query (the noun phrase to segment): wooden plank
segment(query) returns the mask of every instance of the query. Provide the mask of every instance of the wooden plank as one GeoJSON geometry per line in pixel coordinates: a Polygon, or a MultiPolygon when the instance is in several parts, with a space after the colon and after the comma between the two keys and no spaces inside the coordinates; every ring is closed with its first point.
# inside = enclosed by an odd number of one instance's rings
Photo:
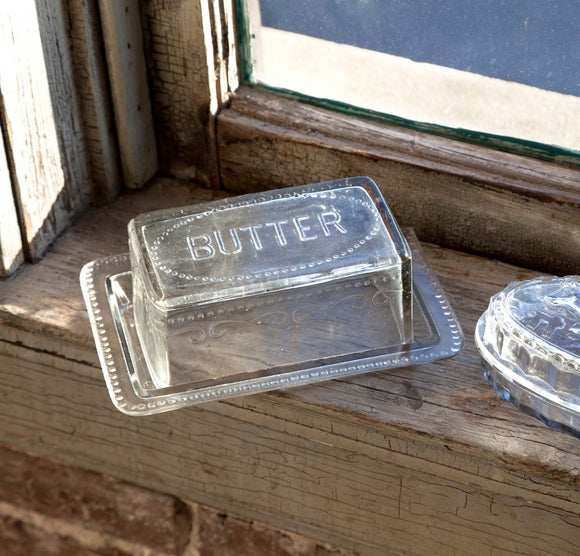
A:
{"type": "Polygon", "coordinates": [[[83,264],[92,259],[118,253],[128,252],[127,235],[127,224],[130,218],[140,213],[172,206],[180,206],[212,200],[222,193],[201,189],[191,189],[172,180],[156,179],[155,185],[138,195],[123,194],[111,205],[101,208],[94,208],[84,214],[77,225],[58,242],[46,255],[40,264],[25,267],[16,280],[3,283],[0,289],[0,338],[39,349],[57,353],[71,359],[98,364],[93,340],[87,325],[87,315],[81,295],[78,274],[83,264]]]}
{"type": "Polygon", "coordinates": [[[74,84],[69,39],[66,26],[66,13],[62,3],[45,0],[24,0],[16,3],[3,2],[0,8],[0,48],[2,52],[2,63],[0,67],[7,144],[14,167],[12,178],[23,229],[24,247],[30,260],[37,260],[53,240],[88,202],[91,181],[81,113],[74,84]]]}
{"type": "Polygon", "coordinates": [[[141,188],[155,173],[158,167],[157,148],[152,116],[143,45],[143,38],[138,0],[99,0],[102,27],[118,140],[122,169],[125,185],[131,188],[141,188]]]}
{"type": "Polygon", "coordinates": [[[20,347],[10,355],[0,355],[1,395],[10,402],[0,407],[0,437],[3,442],[172,494],[358,550],[362,554],[383,554],[387,549],[412,554],[488,553],[576,554],[580,546],[580,524],[577,486],[553,479],[550,483],[523,468],[518,487],[503,483],[507,471],[501,465],[491,466],[477,458],[467,459],[450,446],[434,452],[433,444],[403,431],[376,429],[372,422],[357,425],[358,439],[345,439],[343,426],[350,416],[341,413],[333,420],[302,413],[301,407],[287,408],[290,420],[271,414],[266,398],[277,401],[273,395],[254,397],[252,405],[218,403],[142,419],[129,418],[112,409],[96,369],[72,362],[68,370],[58,370],[58,363],[45,356],[44,362],[31,361],[20,347]],[[321,422],[337,423],[337,430],[320,431],[321,422]],[[383,436],[382,447],[375,446],[368,438],[383,436]],[[574,502],[562,499],[566,487],[575,498],[574,502]],[[296,424],[296,417],[311,418],[310,424],[296,424]],[[494,473],[490,480],[478,473],[494,473]]]}
{"type": "Polygon", "coordinates": [[[8,276],[16,270],[24,261],[20,229],[12,191],[11,179],[5,150],[1,134],[0,135],[0,277],[4,277],[8,276]]]}
{"type": "Polygon", "coordinates": [[[90,168],[94,186],[91,199],[93,203],[102,204],[109,202],[117,196],[120,190],[122,181],[116,137],[114,117],[111,103],[98,6],[98,0],[66,0],[69,19],[73,69],[82,112],[90,162],[90,168]]]}
{"type": "Polygon", "coordinates": [[[170,180],[158,180],[144,191],[124,193],[113,205],[87,212],[56,244],[39,264],[23,268],[18,280],[0,283],[0,396],[7,402],[0,407],[0,442],[53,457],[307,535],[339,543],[370,555],[396,549],[405,553],[484,553],[521,550],[533,554],[576,554],[580,546],[580,445],[575,438],[550,429],[497,397],[482,375],[473,339],[474,324],[493,294],[512,281],[534,277],[535,272],[447,249],[424,245],[426,254],[449,296],[466,333],[466,348],[454,359],[208,405],[145,418],[130,418],[115,411],[110,403],[96,358],[86,312],[78,284],[78,270],[91,258],[127,251],[126,222],[137,213],[220,198],[224,193],[190,188],[170,180]]]}
{"type": "Polygon", "coordinates": [[[244,86],[238,90],[230,108],[219,117],[225,130],[231,120],[243,120],[249,124],[254,119],[270,130],[286,130],[284,141],[292,139],[300,143],[323,147],[377,161],[385,160],[416,166],[424,170],[449,174],[480,184],[484,184],[547,201],[580,204],[579,169],[542,161],[462,142],[342,114],[295,101],[255,88],[244,86]]]}
{"type": "Polygon", "coordinates": [[[235,61],[235,35],[233,31],[233,12],[231,0],[194,0],[187,2],[176,0],[141,0],[140,4],[144,23],[144,34],[153,108],[162,169],[166,173],[185,179],[192,179],[209,187],[219,187],[219,172],[216,148],[215,117],[221,106],[229,101],[230,93],[237,85],[237,75],[235,61]]]}
{"type": "Polygon", "coordinates": [[[222,181],[225,188],[233,192],[246,192],[328,180],[351,175],[368,175],[378,183],[401,225],[414,227],[420,239],[453,248],[466,250],[511,262],[562,274],[580,272],[580,195],[578,170],[383,125],[323,110],[252,89],[241,88],[229,109],[222,112],[218,120],[218,143],[222,181]]]}
{"type": "MultiPolygon", "coordinates": [[[[93,258],[127,251],[126,224],[132,216],[145,211],[206,201],[225,195],[202,189],[191,189],[172,180],[157,180],[152,187],[138,194],[124,194],[111,206],[90,211],[60,240],[40,264],[24,268],[18,281],[10,281],[0,285],[0,314],[2,339],[12,342],[7,331],[32,332],[44,338],[46,345],[29,346],[37,349],[46,349],[57,340],[91,349],[93,345],[85,309],[77,284],[78,272],[83,263],[93,258]]],[[[428,245],[424,247],[428,257],[450,295],[468,337],[468,345],[461,355],[451,360],[433,364],[430,372],[425,365],[423,383],[433,383],[433,388],[446,392],[447,397],[439,399],[440,405],[454,405],[457,401],[453,392],[459,383],[476,390],[483,384],[480,374],[479,363],[471,337],[475,321],[485,308],[490,297],[511,281],[534,277],[537,273],[474,256],[428,245]],[[446,369],[445,373],[435,372],[439,365],[446,369]],[[444,381],[437,387],[437,380],[444,381]]],[[[537,428],[558,439],[568,439],[538,424],[537,428]]],[[[486,386],[483,391],[485,404],[496,398],[486,386]]],[[[381,404],[373,401],[367,415],[376,415],[381,404]]],[[[439,425],[428,420],[423,425],[426,432],[435,430],[439,425]]],[[[394,391],[405,391],[399,377],[391,386],[394,391]]],[[[358,377],[346,380],[345,384],[364,382],[369,378],[358,377]]],[[[415,428],[419,426],[411,415],[404,425],[415,428]]],[[[508,411],[528,423],[537,423],[514,411],[508,411]]],[[[497,402],[485,411],[486,418],[496,410],[497,402]]],[[[409,376],[408,370],[402,369],[401,377],[409,376]]],[[[92,364],[97,360],[93,358],[82,360],[92,364]]],[[[537,464],[542,467],[539,451],[537,464]]],[[[55,348],[54,353],[67,356],[55,348]]],[[[334,388],[340,382],[333,381],[334,388]]],[[[512,407],[501,403],[500,407],[512,407]]],[[[19,342],[29,345],[26,340],[19,342]]]]}

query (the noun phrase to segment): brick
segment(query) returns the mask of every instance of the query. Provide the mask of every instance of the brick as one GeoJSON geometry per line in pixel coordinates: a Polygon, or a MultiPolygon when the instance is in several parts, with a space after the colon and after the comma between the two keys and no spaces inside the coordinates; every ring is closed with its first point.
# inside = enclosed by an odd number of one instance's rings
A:
{"type": "Polygon", "coordinates": [[[0,541],[1,551],[4,556],[76,556],[80,555],[89,556],[129,556],[129,554],[116,548],[110,547],[100,550],[92,550],[70,537],[52,532],[48,532],[32,524],[10,516],[1,516],[0,521],[0,541]]]}
{"type": "Polygon", "coordinates": [[[230,514],[226,514],[205,506],[196,506],[196,518],[198,531],[197,536],[197,548],[200,556],[355,556],[355,553],[293,533],[275,528],[259,522],[252,522],[230,514]]]}
{"type": "Polygon", "coordinates": [[[9,514],[0,516],[0,539],[1,553],[12,556],[35,554],[67,556],[75,554],[123,556],[147,553],[194,554],[201,556],[355,556],[352,552],[296,534],[193,503],[187,505],[177,498],[132,485],[109,477],[0,446],[0,501],[4,501],[8,506],[34,513],[36,521],[9,514]],[[92,534],[97,533],[104,536],[98,540],[83,544],[83,529],[92,534]],[[57,525],[64,522],[80,527],[73,536],[65,534],[67,527],[57,525]],[[192,530],[192,511],[196,521],[192,544],[188,546],[192,530]]]}
{"type": "MultiPolygon", "coordinates": [[[[43,515],[77,524],[87,529],[132,542],[159,552],[170,554],[181,554],[189,540],[191,529],[191,515],[188,507],[180,499],[125,483],[103,475],[30,455],[0,446],[0,498],[14,506],[25,508],[43,515]]],[[[13,524],[10,529],[14,534],[18,527],[13,524]]]]}

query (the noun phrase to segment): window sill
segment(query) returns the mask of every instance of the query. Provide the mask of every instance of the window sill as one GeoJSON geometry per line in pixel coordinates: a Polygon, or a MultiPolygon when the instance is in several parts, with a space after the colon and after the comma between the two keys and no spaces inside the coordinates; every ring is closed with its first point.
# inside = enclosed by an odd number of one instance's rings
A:
{"type": "Polygon", "coordinates": [[[240,87],[231,104],[217,116],[217,135],[221,181],[226,189],[235,192],[247,192],[336,179],[346,176],[368,175],[377,182],[401,226],[413,227],[421,240],[451,248],[484,255],[522,266],[544,270],[551,273],[568,274],[580,271],[580,235],[578,231],[580,216],[580,169],[543,161],[334,112],[288,99],[251,87],[240,87]]]}
{"type": "Polygon", "coordinates": [[[580,493],[578,486],[580,447],[576,439],[550,429],[496,397],[483,378],[473,339],[474,324],[491,296],[511,281],[528,278],[536,273],[494,261],[426,244],[425,252],[451,300],[466,333],[466,347],[455,359],[324,383],[318,385],[220,402],[146,418],[131,418],[118,413],[110,403],[97,361],[77,272],[87,260],[126,251],[126,223],[133,215],[149,210],[204,201],[223,194],[160,180],[144,191],[125,193],[112,206],[90,210],[61,238],[39,264],[25,266],[17,276],[0,284],[0,359],[2,399],[0,441],[15,447],[52,457],[182,497],[371,554],[390,548],[409,553],[427,549],[436,554],[472,550],[474,536],[483,549],[528,550],[532,552],[575,553],[580,546],[580,493]]]}

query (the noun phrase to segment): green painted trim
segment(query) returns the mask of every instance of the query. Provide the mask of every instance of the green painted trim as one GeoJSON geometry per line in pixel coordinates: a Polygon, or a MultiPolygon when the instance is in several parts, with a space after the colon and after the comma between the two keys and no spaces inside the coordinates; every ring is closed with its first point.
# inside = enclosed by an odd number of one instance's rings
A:
{"type": "Polygon", "coordinates": [[[517,154],[572,167],[580,167],[580,152],[562,147],[511,137],[421,122],[350,105],[336,100],[312,97],[290,90],[277,88],[257,83],[253,72],[254,64],[252,46],[254,37],[246,6],[246,0],[235,0],[239,56],[238,64],[241,69],[241,81],[245,84],[251,85],[289,99],[372,121],[391,125],[492,148],[505,152],[517,154]]]}
{"type": "Polygon", "coordinates": [[[251,25],[248,14],[246,0],[234,0],[234,5],[236,17],[236,28],[238,52],[238,66],[241,70],[240,80],[245,84],[256,85],[253,71],[254,63],[253,64],[252,43],[255,37],[252,32],[251,25]]]}
{"type": "Polygon", "coordinates": [[[459,128],[455,128],[415,121],[401,117],[354,106],[338,101],[307,96],[290,90],[271,87],[260,83],[257,88],[274,93],[285,98],[365,119],[375,122],[388,124],[426,133],[492,148],[505,152],[517,154],[573,167],[580,167],[580,152],[557,146],[516,138],[480,132],[459,128]]]}

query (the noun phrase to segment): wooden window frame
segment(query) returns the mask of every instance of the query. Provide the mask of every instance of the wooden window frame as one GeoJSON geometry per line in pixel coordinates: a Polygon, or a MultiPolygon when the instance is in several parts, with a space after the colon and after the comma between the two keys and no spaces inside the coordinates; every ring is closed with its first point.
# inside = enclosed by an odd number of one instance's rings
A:
{"type": "MultiPolygon", "coordinates": [[[[151,93],[162,172],[180,178],[193,178],[210,186],[240,193],[334,179],[351,175],[368,175],[378,183],[401,224],[414,227],[421,240],[554,273],[573,273],[580,269],[580,169],[558,159],[547,161],[370,120],[306,104],[257,87],[240,84],[242,45],[236,37],[248,31],[236,29],[233,0],[198,0],[190,10],[188,22],[195,23],[206,41],[188,42],[188,29],[176,37],[174,28],[172,44],[183,45],[182,60],[207,60],[206,72],[200,74],[200,64],[193,65],[181,74],[171,73],[171,88],[163,77],[163,37],[170,29],[160,24],[150,6],[144,17],[146,23],[145,42],[150,74],[151,93]],[[199,114],[194,126],[183,115],[183,103],[189,103],[189,114],[199,114]]],[[[171,22],[184,13],[165,13],[165,22],[171,22]]]]}
{"type": "MultiPolygon", "coordinates": [[[[72,102],[60,102],[57,134],[60,140],[55,158],[67,161],[66,171],[51,166],[51,160],[28,161],[26,143],[11,145],[9,117],[3,126],[16,209],[11,211],[10,233],[4,229],[0,243],[1,273],[11,273],[22,260],[22,251],[29,260],[37,260],[69,222],[87,206],[88,201],[107,202],[117,194],[121,181],[128,187],[141,187],[159,168],[160,174],[238,193],[321,181],[353,175],[368,175],[378,183],[401,225],[413,227],[422,240],[554,273],[573,273],[580,269],[580,169],[564,157],[547,161],[468,143],[309,105],[254,86],[240,85],[244,42],[238,38],[248,30],[237,27],[233,5],[246,1],[255,13],[257,0],[191,0],[185,3],[162,0],[67,0],[51,23],[57,30],[48,34],[50,80],[58,87],[61,82],[72,102]],[[44,176],[45,195],[37,195],[38,181],[25,178],[35,173],[44,176]],[[62,175],[62,194],[55,188],[51,174],[62,175]],[[22,246],[18,246],[15,211],[22,229],[22,246]],[[70,49],[59,56],[58,41],[70,49]],[[59,23],[59,16],[67,20],[69,27],[59,23]]],[[[46,0],[27,0],[44,18],[47,12],[46,0]]],[[[35,70],[24,62],[20,71],[25,78],[35,70]]]]}
{"type": "Polygon", "coordinates": [[[440,554],[477,549],[577,553],[579,537],[578,443],[574,438],[550,429],[497,397],[481,375],[480,360],[472,340],[475,323],[494,294],[511,281],[532,278],[538,273],[433,245],[424,245],[425,253],[451,299],[466,333],[466,347],[453,359],[324,383],[316,386],[239,398],[137,419],[119,413],[108,399],[78,282],[78,271],[87,261],[127,250],[126,223],[137,214],[157,209],[203,202],[235,193],[364,172],[376,178],[402,223],[414,225],[422,237],[468,250],[481,250],[538,264],[573,268],[578,237],[577,173],[569,168],[347,117],[238,85],[231,4],[230,0],[143,0],[140,5],[156,140],[163,177],[158,176],[142,191],[124,192],[112,205],[88,210],[39,264],[25,266],[17,276],[0,284],[0,398],[0,442],[245,516],[371,554],[394,550],[440,554]],[[486,230],[495,241],[478,238],[486,230]],[[529,222],[518,222],[517,215],[525,214],[529,222]],[[514,236],[523,253],[514,251],[514,236]]]}

